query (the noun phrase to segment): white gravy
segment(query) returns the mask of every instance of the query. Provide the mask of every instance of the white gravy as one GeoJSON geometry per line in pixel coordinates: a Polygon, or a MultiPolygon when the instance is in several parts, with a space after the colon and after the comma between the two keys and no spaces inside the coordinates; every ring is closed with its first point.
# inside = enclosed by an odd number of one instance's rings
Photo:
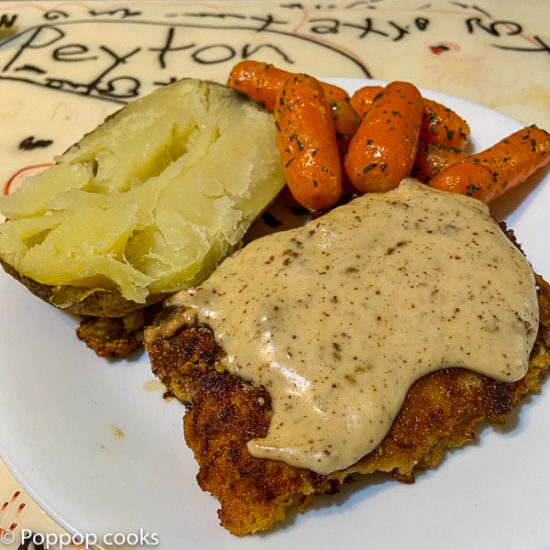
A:
{"type": "Polygon", "coordinates": [[[278,460],[323,474],[348,467],[381,444],[398,412],[410,387],[420,377],[446,367],[463,367],[502,381],[516,381],[525,375],[538,327],[538,307],[533,273],[528,263],[491,218],[485,204],[468,197],[437,191],[408,178],[394,190],[381,194],[366,194],[299,228],[271,235],[254,241],[228,259],[200,286],[176,294],[169,304],[189,307],[199,322],[209,325],[226,353],[224,363],[229,372],[266,387],[272,398],[273,415],[267,437],[247,442],[252,456],[278,460]]]}

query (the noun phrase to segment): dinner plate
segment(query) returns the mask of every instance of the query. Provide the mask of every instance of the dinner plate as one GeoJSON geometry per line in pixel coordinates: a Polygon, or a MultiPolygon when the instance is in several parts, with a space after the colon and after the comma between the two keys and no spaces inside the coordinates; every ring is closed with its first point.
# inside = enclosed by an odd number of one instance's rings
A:
{"type": "MultiPolygon", "coordinates": [[[[71,532],[97,535],[99,542],[105,533],[149,535],[146,541],[166,550],[188,549],[327,549],[356,547],[391,550],[535,549],[550,548],[550,523],[547,517],[550,482],[550,427],[550,387],[528,397],[503,427],[483,427],[476,442],[449,453],[437,469],[418,474],[415,485],[402,485],[385,475],[364,476],[334,496],[320,496],[305,514],[290,513],[288,519],[269,533],[237,538],[218,525],[216,500],[199,489],[195,480],[197,466],[181,435],[184,407],[175,400],[166,401],[158,384],[154,383],[146,353],[137,353],[128,360],[116,361],[100,359],[75,338],[77,319],[40,301],[4,272],[0,276],[0,451],[4,461],[24,488],[53,518],[71,532]]],[[[550,234],[550,176],[547,168],[491,205],[496,217],[507,219],[535,270],[550,279],[550,258],[547,241],[550,234]]],[[[423,94],[457,111],[472,127],[472,151],[484,149],[524,125],[481,105],[423,89],[423,94]]],[[[350,91],[368,83],[364,80],[328,79],[350,91]]]]}

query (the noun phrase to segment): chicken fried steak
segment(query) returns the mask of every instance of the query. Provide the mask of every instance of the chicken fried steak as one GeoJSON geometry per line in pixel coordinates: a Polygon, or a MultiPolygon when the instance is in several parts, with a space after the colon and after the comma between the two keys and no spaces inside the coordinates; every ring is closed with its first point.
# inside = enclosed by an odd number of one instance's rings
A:
{"type": "Polygon", "coordinates": [[[523,379],[512,383],[500,382],[463,369],[444,369],[421,378],[410,389],[403,405],[389,432],[378,447],[349,468],[326,475],[320,475],[308,470],[292,467],[283,462],[256,458],[247,451],[247,440],[266,436],[272,411],[270,396],[265,389],[226,372],[220,361],[225,352],[217,345],[210,327],[189,323],[190,319],[183,308],[167,312],[162,323],[147,330],[145,340],[154,373],[187,408],[184,420],[185,441],[193,451],[200,468],[197,479],[201,488],[219,498],[221,508],[218,513],[222,525],[235,535],[242,535],[268,529],[284,518],[288,508],[294,507],[302,511],[310,504],[314,495],[334,492],[355,473],[368,474],[378,471],[387,472],[401,482],[414,482],[414,471],[435,467],[442,459],[447,449],[458,447],[476,437],[476,427],[483,419],[496,423],[502,422],[527,392],[537,391],[550,363],[550,287],[541,277],[537,277],[540,324],[537,340],[530,357],[528,372],[523,379]]]}
{"type": "Polygon", "coordinates": [[[289,506],[304,510],[315,494],[332,492],[355,473],[389,472],[401,482],[412,482],[415,470],[431,468],[440,462],[446,451],[474,438],[479,421],[502,422],[525,393],[536,390],[549,365],[549,287],[541,278],[536,279],[525,257],[497,225],[484,204],[468,197],[432,190],[413,180],[403,180],[395,190],[364,195],[298,228],[254,240],[234,256],[228,258],[200,286],[177,293],[166,302],[165,318],[146,330],[145,341],[154,372],[187,408],[183,431],[199,465],[198,484],[219,498],[221,524],[237,536],[267,529],[283,518],[289,506]]]}

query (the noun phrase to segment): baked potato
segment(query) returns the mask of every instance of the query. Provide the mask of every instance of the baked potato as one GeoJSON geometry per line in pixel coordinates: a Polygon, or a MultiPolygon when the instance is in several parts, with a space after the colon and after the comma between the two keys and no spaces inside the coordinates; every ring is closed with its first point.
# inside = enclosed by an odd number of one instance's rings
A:
{"type": "Polygon", "coordinates": [[[231,250],[237,247],[250,224],[268,205],[285,184],[276,144],[273,117],[246,95],[220,84],[189,79],[183,79],[131,103],[113,115],[58,158],[53,166],[28,180],[15,194],[0,197],[0,212],[8,218],[0,227],[0,259],[6,271],[16,277],[35,294],[60,308],[83,315],[120,316],[161,299],[168,294],[200,283],[231,250]]]}

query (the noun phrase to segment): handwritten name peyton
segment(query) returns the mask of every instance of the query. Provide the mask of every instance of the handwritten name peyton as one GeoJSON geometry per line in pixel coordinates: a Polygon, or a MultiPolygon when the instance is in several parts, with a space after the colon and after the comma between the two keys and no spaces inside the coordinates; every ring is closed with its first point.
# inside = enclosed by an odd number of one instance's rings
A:
{"type": "MultiPolygon", "coordinates": [[[[320,55],[349,65],[348,75],[359,77],[371,77],[370,73],[360,54],[368,40],[397,43],[437,26],[437,19],[431,20],[429,10],[419,8],[416,14],[395,14],[390,17],[377,12],[372,2],[356,2],[347,10],[337,12],[310,10],[297,27],[294,8],[304,9],[299,3],[282,4],[274,8],[274,13],[243,13],[228,11],[192,11],[188,8],[180,13],[163,12],[160,8],[152,18],[150,13],[125,8],[103,11],[90,9],[86,12],[56,9],[43,12],[41,24],[28,27],[0,42],[0,79],[13,80],[123,104],[132,99],[188,74],[190,65],[215,66],[220,74],[227,74],[232,65],[243,59],[254,58],[269,60],[288,70],[300,64],[299,53],[307,41],[308,51],[317,48],[320,55]],[[345,45],[349,39],[357,41],[354,55],[345,45]]],[[[464,17],[457,16],[456,24],[469,33],[480,36],[498,49],[550,53],[550,47],[538,36],[529,36],[520,23],[496,19],[480,8],[458,4],[464,8],[464,17]]],[[[7,28],[22,20],[17,13],[0,14],[0,21],[7,28]]]]}

